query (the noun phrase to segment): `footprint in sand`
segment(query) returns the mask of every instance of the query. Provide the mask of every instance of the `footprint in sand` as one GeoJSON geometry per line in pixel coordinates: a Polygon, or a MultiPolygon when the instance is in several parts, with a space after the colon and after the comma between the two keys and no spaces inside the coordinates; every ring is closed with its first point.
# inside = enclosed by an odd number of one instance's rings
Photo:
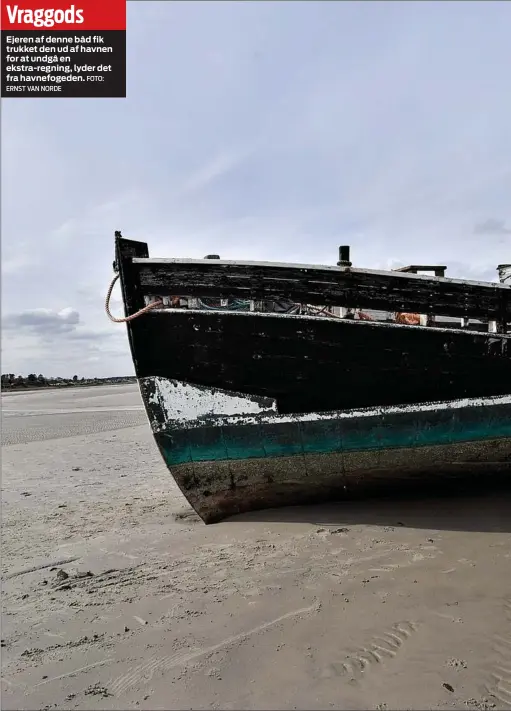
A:
{"type": "Polygon", "coordinates": [[[402,621],[394,624],[391,628],[384,631],[379,635],[369,639],[366,646],[358,648],[348,653],[343,661],[330,663],[320,674],[321,678],[346,677],[350,679],[355,679],[370,672],[376,665],[384,665],[396,657],[405,643],[418,628],[418,624],[411,621],[402,621]]]}

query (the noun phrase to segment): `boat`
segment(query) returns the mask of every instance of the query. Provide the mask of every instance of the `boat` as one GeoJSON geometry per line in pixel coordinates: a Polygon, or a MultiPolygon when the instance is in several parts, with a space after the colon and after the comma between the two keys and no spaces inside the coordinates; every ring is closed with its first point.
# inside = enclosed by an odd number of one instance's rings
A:
{"type": "Polygon", "coordinates": [[[147,243],[127,239],[115,232],[115,274],[107,295],[107,312],[112,320],[126,323],[133,362],[150,425],[161,454],[184,497],[206,524],[251,510],[415,491],[429,482],[456,489],[462,481],[482,482],[511,475],[511,290],[508,265],[500,265],[501,282],[480,282],[446,278],[445,266],[419,265],[388,271],[354,268],[348,247],[339,247],[339,261],[333,266],[224,260],[213,254],[201,259],[150,258],[147,243]],[[113,317],[108,306],[115,281],[120,280],[125,317],[113,317]]]}

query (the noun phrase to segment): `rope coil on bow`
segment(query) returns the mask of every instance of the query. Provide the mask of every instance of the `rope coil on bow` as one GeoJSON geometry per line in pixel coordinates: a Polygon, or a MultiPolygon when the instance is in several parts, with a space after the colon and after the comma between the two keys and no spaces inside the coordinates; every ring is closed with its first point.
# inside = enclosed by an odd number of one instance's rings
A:
{"type": "Polygon", "coordinates": [[[134,313],[126,317],[117,318],[112,315],[110,311],[110,301],[113,289],[120,274],[116,274],[113,279],[109,287],[105,301],[105,309],[107,315],[112,322],[119,323],[128,322],[150,311],[150,310],[163,305],[163,301],[159,300],[151,303],[134,313]]]}

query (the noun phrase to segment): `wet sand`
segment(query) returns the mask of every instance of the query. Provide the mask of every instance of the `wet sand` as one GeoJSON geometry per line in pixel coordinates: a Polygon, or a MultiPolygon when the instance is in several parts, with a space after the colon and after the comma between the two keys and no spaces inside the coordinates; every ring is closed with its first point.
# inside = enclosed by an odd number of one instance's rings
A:
{"type": "Polygon", "coordinates": [[[3,396],[2,501],[2,709],[472,709],[511,708],[511,494],[504,492],[465,498],[346,503],[252,513],[209,527],[198,521],[173,483],[154,445],[136,385],[125,385],[14,394],[3,396]]]}

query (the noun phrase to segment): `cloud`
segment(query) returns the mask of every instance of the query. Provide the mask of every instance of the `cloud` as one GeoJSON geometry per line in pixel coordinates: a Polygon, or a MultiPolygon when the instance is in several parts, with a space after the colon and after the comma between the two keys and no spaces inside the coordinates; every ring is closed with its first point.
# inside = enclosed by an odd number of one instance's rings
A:
{"type": "Polygon", "coordinates": [[[58,312],[42,308],[24,311],[16,314],[12,314],[5,316],[2,322],[3,327],[9,330],[18,329],[40,335],[45,336],[68,333],[74,330],[79,323],[80,319],[79,312],[69,307],[58,312]]]}
{"type": "Polygon", "coordinates": [[[177,195],[181,198],[189,194],[203,190],[216,181],[235,169],[249,154],[249,150],[240,150],[222,154],[201,166],[198,170],[193,172],[189,177],[185,179],[183,186],[177,195]]]}
{"type": "Polygon", "coordinates": [[[29,255],[19,252],[13,256],[5,255],[3,256],[1,266],[3,275],[8,276],[13,274],[26,272],[27,269],[33,265],[33,262],[29,255]]]}
{"type": "Polygon", "coordinates": [[[511,228],[506,226],[505,220],[502,220],[491,218],[475,225],[474,230],[475,234],[511,235],[511,228]]]}
{"type": "MultiPolygon", "coordinates": [[[[45,374],[60,375],[69,377],[76,373],[91,375],[90,368],[102,367],[102,362],[126,357],[127,342],[125,329],[100,328],[91,329],[84,326],[77,311],[71,308],[66,308],[59,311],[53,311],[49,309],[36,309],[5,315],[2,320],[2,329],[8,333],[6,340],[10,347],[4,352],[2,365],[3,371],[24,373],[36,371],[45,374]]],[[[133,373],[133,367],[126,361],[123,373],[129,374],[133,373]]],[[[116,371],[112,369],[107,374],[113,375],[116,371]]]]}

